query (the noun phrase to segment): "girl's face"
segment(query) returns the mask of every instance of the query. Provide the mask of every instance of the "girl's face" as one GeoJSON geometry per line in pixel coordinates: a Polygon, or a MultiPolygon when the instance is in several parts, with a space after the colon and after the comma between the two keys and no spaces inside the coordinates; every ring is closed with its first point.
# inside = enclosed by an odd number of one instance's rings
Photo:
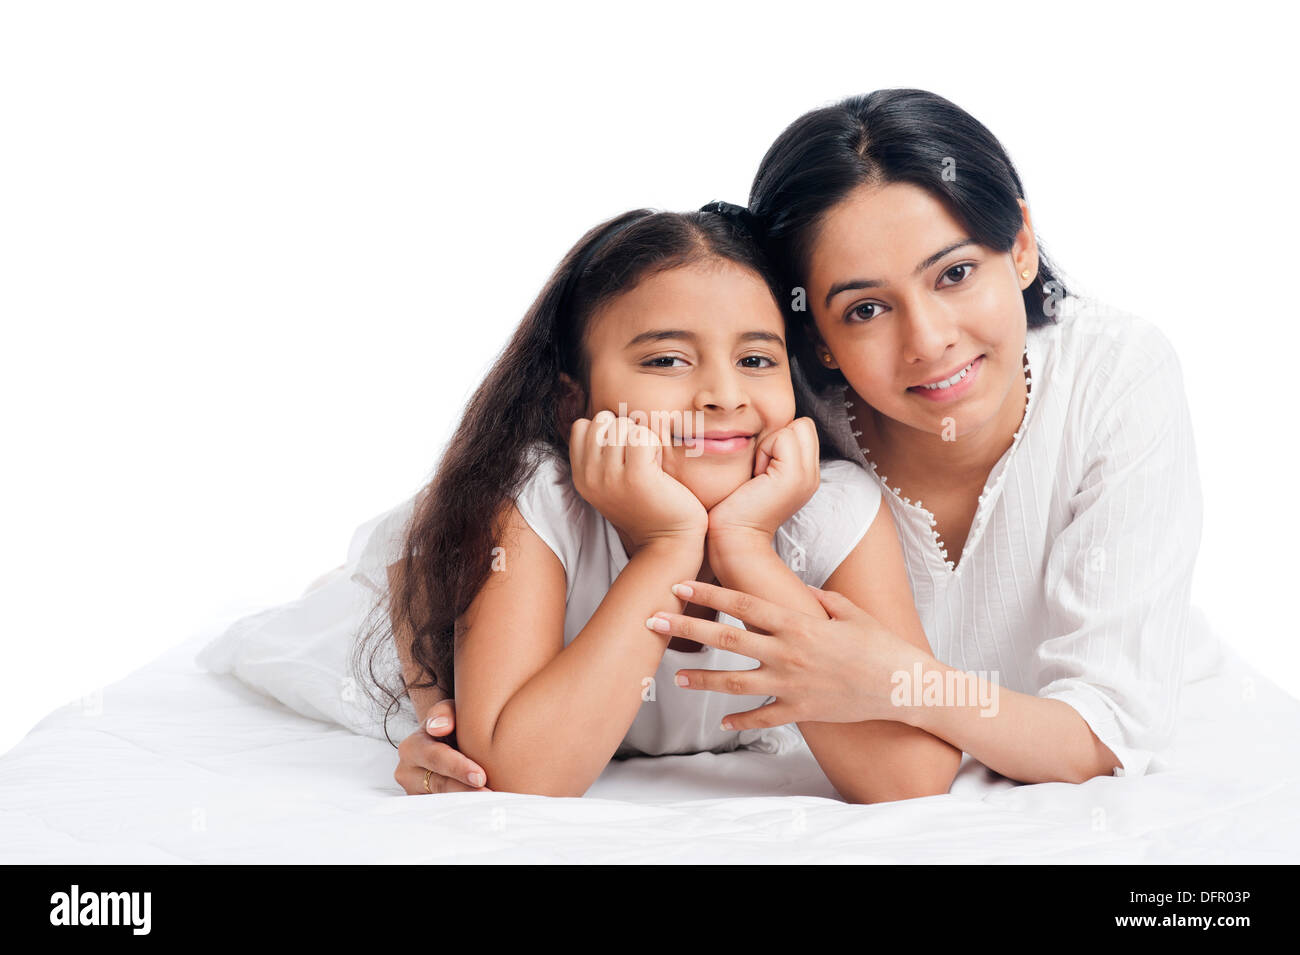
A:
{"type": "Polygon", "coordinates": [[[590,362],[590,389],[585,417],[606,409],[647,425],[635,413],[671,422],[672,446],[664,449],[663,469],[693,492],[708,509],[752,477],[757,447],[765,437],[793,421],[795,402],[780,311],[763,279],[743,267],[725,260],[711,259],[655,274],[595,312],[584,341],[590,362]],[[686,435],[704,438],[688,448],[681,439],[686,435]]]}
{"type": "Polygon", "coordinates": [[[901,424],[932,435],[971,435],[984,427],[1023,390],[1023,357],[1027,324],[1022,292],[1037,274],[1037,251],[1026,205],[1021,201],[1023,226],[1010,253],[1000,253],[976,243],[943,203],[926,190],[909,183],[860,187],[828,213],[810,251],[808,301],[815,323],[819,359],[827,349],[854,391],[877,412],[901,424]],[[947,379],[965,369],[967,377],[945,389],[926,389],[919,386],[947,379]]]}

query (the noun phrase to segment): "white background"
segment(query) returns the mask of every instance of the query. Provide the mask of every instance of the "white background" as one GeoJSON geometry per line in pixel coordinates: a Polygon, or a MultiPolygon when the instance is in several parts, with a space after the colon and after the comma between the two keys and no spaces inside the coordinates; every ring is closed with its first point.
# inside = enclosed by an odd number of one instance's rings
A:
{"type": "Polygon", "coordinates": [[[1247,657],[1293,693],[1300,692],[1300,646],[1292,615],[1297,373],[1295,52],[1293,28],[1272,18],[1283,5],[1234,3],[1213,14],[1185,4],[924,4],[908,12],[862,3],[466,6],[425,3],[17,3],[0,6],[0,305],[3,406],[1,752],[47,712],[117,679],[173,645],[296,594],[343,558],[353,529],[425,483],[466,399],[565,250],[592,224],[631,207],[690,209],[716,197],[744,204],[757,163],[776,134],[806,110],[880,87],[919,86],[949,97],[993,129],[1018,165],[1040,238],[1078,288],[1160,324],[1180,353],[1195,425],[1205,497],[1205,528],[1194,599],[1247,657]]]}

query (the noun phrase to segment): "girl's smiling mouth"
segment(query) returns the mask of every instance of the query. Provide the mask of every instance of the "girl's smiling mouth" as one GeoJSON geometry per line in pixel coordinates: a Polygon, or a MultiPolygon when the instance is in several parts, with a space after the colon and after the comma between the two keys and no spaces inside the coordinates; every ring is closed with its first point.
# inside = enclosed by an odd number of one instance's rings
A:
{"type": "Polygon", "coordinates": [[[698,450],[705,454],[731,454],[750,449],[754,437],[754,433],[749,433],[733,430],[722,430],[706,431],[695,437],[687,437],[682,440],[685,447],[698,450]]]}

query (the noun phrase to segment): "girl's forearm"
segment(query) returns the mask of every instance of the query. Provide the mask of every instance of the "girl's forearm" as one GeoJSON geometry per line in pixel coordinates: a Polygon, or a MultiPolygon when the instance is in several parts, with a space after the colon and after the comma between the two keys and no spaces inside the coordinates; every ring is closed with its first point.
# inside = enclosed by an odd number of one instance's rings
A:
{"type": "Polygon", "coordinates": [[[428,717],[430,711],[434,705],[448,698],[448,694],[440,688],[412,688],[407,691],[418,722],[422,725],[428,717]]]}
{"type": "Polygon", "coordinates": [[[489,741],[461,741],[467,755],[483,766],[495,790],[562,796],[582,796],[604,769],[637,715],[648,681],[652,682],[670,638],[647,629],[644,621],[658,611],[682,612],[682,602],[671,594],[671,585],[698,573],[703,557],[703,542],[659,540],[640,547],[617,578],[594,614],[575,639],[511,697],[497,718],[489,741]]]}
{"type": "Polygon", "coordinates": [[[1011,779],[1027,783],[1060,781],[1078,783],[1100,775],[1108,775],[1120,764],[1109,748],[1099,741],[1077,710],[1063,701],[1010,691],[974,674],[965,673],[931,658],[919,655],[906,679],[909,692],[900,692],[900,718],[961,748],[992,770],[1011,779]]]}
{"type": "MultiPolygon", "coordinates": [[[[798,722],[798,727],[813,754],[837,791],[849,802],[870,803],[946,793],[961,762],[961,750],[925,731],[902,722],[878,720],[857,723],[798,722]]],[[[828,616],[819,601],[771,548],[742,543],[730,546],[714,544],[709,547],[710,564],[723,587],[763,595],[766,600],[824,619],[828,616]]]]}
{"type": "MultiPolygon", "coordinates": [[[[441,687],[418,687],[410,685],[427,681],[427,674],[415,662],[412,652],[412,633],[405,620],[395,615],[390,615],[394,643],[400,662],[402,674],[408,687],[407,694],[410,699],[418,721],[423,724],[430,710],[435,704],[448,697],[448,693],[441,687]]],[[[390,593],[395,592],[405,568],[405,559],[390,566],[387,571],[390,593]]]]}

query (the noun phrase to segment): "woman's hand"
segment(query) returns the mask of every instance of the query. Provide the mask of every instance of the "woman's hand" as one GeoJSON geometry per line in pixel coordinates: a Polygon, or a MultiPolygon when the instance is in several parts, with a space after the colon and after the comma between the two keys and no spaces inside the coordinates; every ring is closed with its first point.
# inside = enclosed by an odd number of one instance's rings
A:
{"type": "Polygon", "coordinates": [[[634,552],[653,539],[671,538],[704,539],[708,529],[709,515],[695,495],[665,470],[665,449],[672,441],[667,416],[662,416],[659,433],[603,410],[590,419],[579,418],[572,425],[569,444],[572,479],[577,492],[615,526],[630,536],[634,552]]]}
{"type": "Polygon", "coordinates": [[[430,708],[425,723],[398,745],[399,763],[393,777],[408,795],[472,791],[492,791],[486,788],[486,775],[481,767],[457,751],[453,746],[436,740],[440,736],[449,737],[454,743],[454,701],[450,699],[438,702],[430,708]]]}
{"type": "Polygon", "coordinates": [[[810,417],[801,417],[767,436],[757,449],[753,477],[708,511],[708,529],[710,544],[736,536],[765,543],[770,542],[777,529],[813,497],[820,484],[819,442],[815,425],[810,417]]]}
{"type": "Polygon", "coordinates": [[[842,595],[810,587],[832,619],[819,619],[734,590],[693,581],[672,589],[683,600],[725,612],[744,622],[749,630],[740,630],[716,622],[679,614],[660,612],[654,615],[668,625],[664,632],[755,659],[761,666],[739,671],[678,670],[678,683],[690,689],[708,690],[737,695],[775,696],[777,701],[747,712],[727,716],[723,722],[732,730],[756,729],[807,721],[853,723],[879,719],[907,722],[905,711],[891,701],[896,673],[912,674],[913,663],[931,661],[931,656],[894,634],[842,595]],[[678,592],[681,586],[689,587],[693,593],[678,592]]]}

